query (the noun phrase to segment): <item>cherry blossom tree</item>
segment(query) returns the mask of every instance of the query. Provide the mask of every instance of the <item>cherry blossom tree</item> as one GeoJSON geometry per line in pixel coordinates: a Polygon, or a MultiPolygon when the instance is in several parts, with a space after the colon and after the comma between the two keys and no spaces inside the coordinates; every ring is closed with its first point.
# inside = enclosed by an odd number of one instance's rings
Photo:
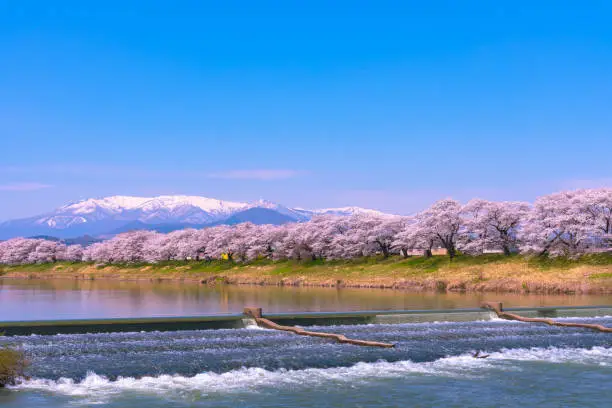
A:
{"type": "Polygon", "coordinates": [[[228,261],[233,259],[233,253],[230,246],[231,244],[231,240],[232,226],[221,225],[209,228],[210,240],[206,249],[206,255],[207,255],[213,258],[221,259],[224,254],[228,257],[228,261]]]}
{"type": "Polygon", "coordinates": [[[130,263],[137,262],[144,262],[158,259],[155,255],[156,246],[151,246],[150,243],[159,240],[160,233],[152,231],[141,230],[137,231],[132,231],[121,234],[112,239],[113,249],[116,255],[116,259],[122,262],[126,262],[130,263]]]}
{"type": "MultiPolygon", "coordinates": [[[[322,215],[313,218],[310,222],[304,224],[308,238],[310,242],[310,247],[315,258],[322,259],[333,258],[336,253],[334,249],[336,242],[334,239],[336,235],[346,234],[349,229],[349,222],[346,222],[346,217],[342,217],[333,215],[322,215]]],[[[336,258],[344,257],[343,254],[337,254],[336,258]]]]}
{"type": "Polygon", "coordinates": [[[188,241],[181,244],[180,253],[184,254],[185,258],[190,258],[199,261],[206,258],[210,256],[207,252],[209,248],[212,238],[211,232],[209,228],[205,228],[200,230],[196,230],[192,236],[192,239],[188,241]]]}
{"type": "Polygon", "coordinates": [[[436,240],[435,236],[428,231],[418,227],[414,219],[408,219],[405,223],[402,229],[394,236],[393,246],[405,257],[408,257],[411,253],[418,252],[426,257],[432,257],[432,250],[435,244],[436,240]]]}
{"type": "Polygon", "coordinates": [[[16,238],[0,243],[0,261],[5,264],[16,264],[27,263],[29,253],[33,252],[35,249],[37,244],[37,240],[21,238],[16,238]]]}
{"type": "Polygon", "coordinates": [[[149,244],[159,239],[160,234],[153,231],[140,230],[123,233],[118,235],[109,240],[94,244],[90,246],[83,251],[83,256],[84,260],[98,261],[110,263],[117,262],[125,262],[129,263],[138,262],[152,262],[158,259],[152,252],[153,247],[149,244]]]}
{"type": "Polygon", "coordinates": [[[595,244],[605,249],[612,247],[612,188],[601,188],[599,189],[581,190],[576,192],[578,204],[581,210],[587,212],[590,216],[594,226],[593,239],[595,244]]]}
{"type": "Polygon", "coordinates": [[[284,226],[277,226],[265,224],[257,227],[251,237],[247,255],[249,259],[265,258],[270,259],[280,259],[284,257],[282,245],[287,233],[287,228],[284,226]]]}
{"type": "Polygon", "coordinates": [[[82,261],[83,257],[83,247],[80,245],[70,245],[66,246],[59,259],[64,261],[75,262],[82,261]]]}
{"type": "Polygon", "coordinates": [[[316,242],[317,232],[307,223],[296,223],[287,225],[287,233],[282,243],[283,251],[286,257],[298,260],[308,259],[315,260],[317,259],[317,254],[313,247],[316,242]]]}
{"type": "Polygon", "coordinates": [[[84,248],[83,251],[82,260],[88,262],[98,261],[99,262],[110,262],[110,257],[112,256],[108,252],[108,246],[103,242],[97,242],[99,243],[94,243],[84,248]]]}
{"type": "Polygon", "coordinates": [[[57,242],[43,239],[35,239],[36,244],[34,248],[28,255],[27,262],[30,263],[45,263],[56,262],[58,259],[58,255],[62,252],[65,247],[64,245],[57,242]]]}
{"type": "Polygon", "coordinates": [[[591,214],[581,211],[582,200],[578,191],[567,191],[541,197],[536,200],[532,210],[519,234],[521,242],[521,251],[529,253],[537,253],[541,255],[562,255],[575,256],[583,252],[587,248],[590,241],[596,233],[596,228],[591,214]]]}
{"type": "Polygon", "coordinates": [[[463,214],[466,230],[462,237],[464,242],[462,249],[469,253],[482,254],[485,250],[500,249],[506,256],[518,250],[518,231],[521,225],[525,220],[530,209],[529,204],[520,202],[495,202],[478,199],[474,199],[467,203],[463,210],[463,214]]]}
{"type": "Polygon", "coordinates": [[[258,227],[249,222],[245,222],[236,225],[232,227],[232,233],[229,239],[229,244],[228,249],[239,261],[243,262],[247,261],[250,248],[253,243],[253,237],[257,235],[258,227]]]}
{"type": "Polygon", "coordinates": [[[460,203],[451,199],[444,199],[435,203],[429,208],[416,216],[415,233],[421,242],[425,242],[432,241],[437,244],[446,249],[451,260],[456,256],[458,238],[464,223],[462,216],[462,207],[460,203]]]}
{"type": "Polygon", "coordinates": [[[322,241],[316,245],[317,249],[320,253],[324,253],[326,258],[331,259],[343,259],[356,257],[362,255],[362,250],[361,246],[354,242],[354,237],[351,233],[351,229],[354,228],[354,223],[352,218],[343,216],[333,215],[324,215],[317,217],[317,226],[321,231],[320,236],[322,241]]]}
{"type": "Polygon", "coordinates": [[[402,217],[377,216],[367,215],[356,215],[354,217],[357,225],[355,229],[358,230],[366,244],[367,254],[380,253],[386,258],[391,255],[393,248],[395,237],[402,229],[406,220],[402,217]]]}
{"type": "Polygon", "coordinates": [[[38,239],[26,238],[16,238],[4,242],[0,242],[0,263],[5,264],[18,264],[55,262],[66,258],[67,247],[61,242],[37,238],[38,239]]]}

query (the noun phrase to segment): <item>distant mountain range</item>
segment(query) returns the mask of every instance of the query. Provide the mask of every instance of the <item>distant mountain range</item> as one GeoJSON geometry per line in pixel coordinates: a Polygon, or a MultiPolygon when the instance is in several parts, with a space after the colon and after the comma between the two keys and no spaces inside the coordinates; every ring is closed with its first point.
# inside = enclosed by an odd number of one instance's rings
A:
{"type": "Polygon", "coordinates": [[[20,236],[48,236],[60,238],[80,237],[86,235],[93,237],[106,237],[131,230],[146,229],[167,232],[190,227],[197,228],[222,224],[232,225],[243,222],[251,222],[257,224],[273,224],[278,225],[290,222],[306,221],[316,215],[329,214],[345,216],[359,213],[384,214],[379,211],[357,207],[348,207],[311,210],[300,208],[289,208],[279,204],[263,200],[250,203],[233,202],[197,196],[176,195],[172,196],[146,197],[114,196],[97,199],[88,199],[66,205],[48,213],[32,217],[7,221],[0,224],[0,240],[20,236]]]}

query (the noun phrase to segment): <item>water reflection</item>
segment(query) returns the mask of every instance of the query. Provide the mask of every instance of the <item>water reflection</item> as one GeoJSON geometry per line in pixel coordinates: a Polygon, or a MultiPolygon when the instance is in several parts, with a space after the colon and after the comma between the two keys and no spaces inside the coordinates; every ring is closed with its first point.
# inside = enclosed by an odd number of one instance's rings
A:
{"type": "Polygon", "coordinates": [[[612,303],[612,295],[531,295],[509,294],[455,293],[444,294],[427,292],[420,293],[380,289],[322,288],[251,286],[209,286],[191,283],[165,282],[94,280],[30,280],[0,279],[0,302],[2,309],[0,320],[19,320],[184,315],[240,312],[244,306],[257,305],[270,312],[367,310],[402,309],[429,309],[475,307],[483,300],[500,300],[507,306],[543,306],[600,305],[612,303]]]}

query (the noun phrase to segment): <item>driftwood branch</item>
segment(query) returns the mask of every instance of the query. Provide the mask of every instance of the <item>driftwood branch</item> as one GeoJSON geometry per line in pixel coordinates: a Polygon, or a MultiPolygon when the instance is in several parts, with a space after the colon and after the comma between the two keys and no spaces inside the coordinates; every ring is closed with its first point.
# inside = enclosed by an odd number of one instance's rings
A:
{"type": "Polygon", "coordinates": [[[498,302],[484,302],[480,307],[494,311],[498,317],[508,320],[513,320],[525,322],[542,323],[547,324],[552,326],[569,327],[585,328],[606,333],[612,333],[612,329],[598,324],[576,323],[562,322],[558,322],[554,320],[546,318],[530,318],[521,316],[503,311],[502,303],[498,302]]]}
{"type": "Polygon", "coordinates": [[[350,339],[343,335],[331,333],[315,332],[303,330],[305,329],[292,326],[286,326],[280,325],[262,317],[260,308],[245,308],[244,311],[245,315],[253,318],[259,326],[271,329],[290,332],[300,335],[333,339],[340,343],[352,344],[354,345],[375,347],[388,348],[393,348],[394,344],[389,343],[352,339],[350,339]]]}

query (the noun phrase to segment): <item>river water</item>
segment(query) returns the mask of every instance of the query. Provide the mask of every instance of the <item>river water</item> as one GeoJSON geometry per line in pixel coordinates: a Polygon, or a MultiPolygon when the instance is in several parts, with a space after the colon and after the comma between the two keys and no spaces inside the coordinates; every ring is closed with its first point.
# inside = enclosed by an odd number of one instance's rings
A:
{"type": "Polygon", "coordinates": [[[1,321],[19,320],[123,317],[174,316],[242,312],[243,306],[258,306],[269,312],[326,311],[469,308],[478,307],[483,300],[503,301],[505,306],[550,306],[605,305],[612,304],[612,295],[531,295],[509,294],[453,293],[419,293],[385,289],[318,288],[261,286],[209,286],[191,283],[149,282],[89,280],[30,280],[0,279],[0,289],[1,321]]]}
{"type": "MultiPolygon", "coordinates": [[[[22,347],[31,360],[30,379],[17,386],[0,391],[0,406],[5,407],[191,407],[439,407],[505,407],[528,406],[551,407],[610,407],[612,399],[612,334],[500,320],[489,321],[319,327],[313,330],[336,332],[355,338],[396,343],[395,349],[380,349],[338,344],[330,341],[257,328],[171,332],[92,334],[11,337],[0,340],[22,347]],[[471,354],[478,350],[491,356],[485,359],[474,359],[471,354]]],[[[172,288],[99,281],[95,289],[78,282],[4,282],[0,290],[1,304],[13,319],[54,317],[59,310],[67,317],[122,316],[239,311],[244,304],[258,304],[272,311],[452,307],[474,307],[479,295],[419,295],[390,291],[315,290],[282,288],[216,288],[176,285],[172,288]]],[[[597,298],[493,296],[515,306],[577,304],[610,304],[610,297],[597,298]]],[[[561,320],[612,324],[612,316],[561,320]]]]}

